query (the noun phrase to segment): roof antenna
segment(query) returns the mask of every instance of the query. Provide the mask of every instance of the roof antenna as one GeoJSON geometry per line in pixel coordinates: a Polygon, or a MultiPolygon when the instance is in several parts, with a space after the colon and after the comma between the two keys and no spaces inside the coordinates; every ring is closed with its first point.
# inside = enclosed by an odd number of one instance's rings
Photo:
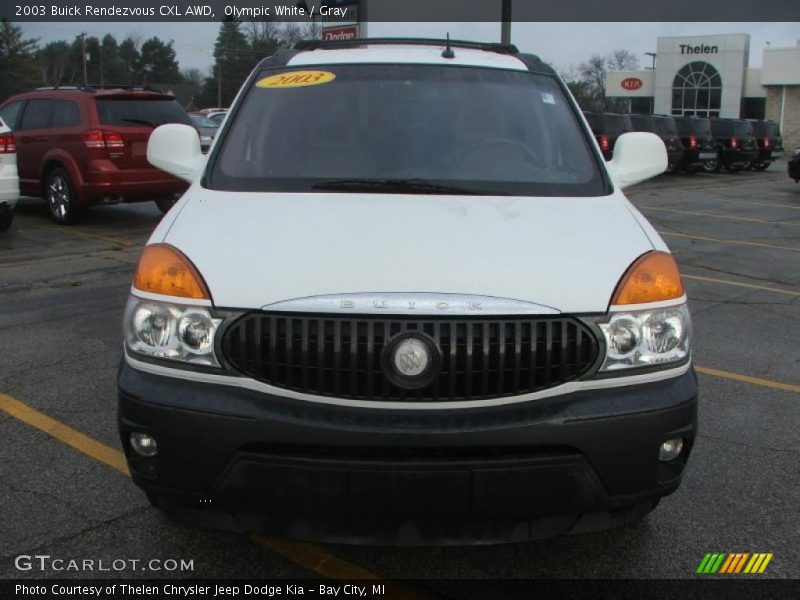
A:
{"type": "Polygon", "coordinates": [[[450,42],[449,31],[447,34],[447,44],[445,49],[441,52],[441,57],[447,59],[452,59],[456,57],[453,51],[450,46],[450,42]]]}

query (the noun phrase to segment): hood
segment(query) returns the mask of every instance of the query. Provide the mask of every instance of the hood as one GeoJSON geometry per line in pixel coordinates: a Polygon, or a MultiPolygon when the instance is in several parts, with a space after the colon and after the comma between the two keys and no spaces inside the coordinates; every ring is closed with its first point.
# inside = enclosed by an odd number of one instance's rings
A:
{"type": "Polygon", "coordinates": [[[321,193],[306,194],[218,192],[192,187],[165,235],[161,227],[151,239],[175,245],[193,262],[207,282],[215,307],[250,309],[297,298],[348,293],[451,293],[512,299],[535,303],[568,313],[605,312],[617,282],[633,261],[653,247],[621,194],[597,198],[553,198],[321,193]]]}

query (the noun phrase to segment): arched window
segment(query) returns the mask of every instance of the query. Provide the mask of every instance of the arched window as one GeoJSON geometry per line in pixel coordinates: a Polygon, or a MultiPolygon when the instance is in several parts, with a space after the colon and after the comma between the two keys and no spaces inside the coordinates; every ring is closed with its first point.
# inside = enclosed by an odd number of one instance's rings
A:
{"type": "Polygon", "coordinates": [[[722,89],[721,78],[717,70],[708,63],[698,61],[690,63],[681,68],[674,78],[672,92],[672,115],[682,116],[715,117],[719,116],[722,89]]]}

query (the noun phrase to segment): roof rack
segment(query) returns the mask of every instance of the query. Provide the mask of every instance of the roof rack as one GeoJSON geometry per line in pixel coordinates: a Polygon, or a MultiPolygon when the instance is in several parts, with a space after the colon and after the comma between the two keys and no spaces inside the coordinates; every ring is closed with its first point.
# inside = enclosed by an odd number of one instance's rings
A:
{"type": "Polygon", "coordinates": [[[47,86],[35,88],[35,91],[70,90],[83,91],[89,93],[94,93],[98,91],[109,90],[144,91],[160,93],[166,93],[161,88],[154,88],[148,85],[123,85],[105,84],[103,85],[83,85],[77,86],[73,85],[65,86],[47,86]]]}
{"type": "Polygon", "coordinates": [[[475,42],[471,41],[428,38],[355,38],[347,40],[301,40],[296,43],[294,49],[302,50],[347,48],[367,45],[392,45],[447,46],[458,48],[478,49],[503,54],[519,54],[518,48],[512,44],[475,42]]]}

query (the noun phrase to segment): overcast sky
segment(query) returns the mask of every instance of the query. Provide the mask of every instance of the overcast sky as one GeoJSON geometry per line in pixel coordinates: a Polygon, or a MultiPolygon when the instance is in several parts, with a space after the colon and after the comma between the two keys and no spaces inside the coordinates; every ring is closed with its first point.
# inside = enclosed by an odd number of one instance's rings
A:
{"type": "MultiPolygon", "coordinates": [[[[641,66],[650,66],[652,59],[643,53],[655,51],[657,37],[664,36],[749,33],[751,37],[750,52],[750,67],[761,67],[762,50],[769,43],[774,47],[796,45],[800,39],[800,23],[721,23],[713,22],[691,23],[513,23],[512,28],[512,40],[521,50],[534,53],[561,70],[584,61],[593,53],[605,54],[614,49],[625,48],[635,53],[640,59],[641,66]]],[[[213,61],[211,53],[220,23],[142,23],[134,22],[90,23],[49,22],[45,23],[20,23],[27,37],[39,38],[41,43],[61,39],[71,40],[82,31],[100,37],[109,32],[119,39],[132,35],[143,41],[152,35],[166,40],[174,39],[174,45],[181,68],[195,67],[207,72],[213,61]]],[[[369,23],[369,37],[389,36],[444,37],[449,32],[452,38],[486,41],[500,41],[500,23],[369,23]]]]}

